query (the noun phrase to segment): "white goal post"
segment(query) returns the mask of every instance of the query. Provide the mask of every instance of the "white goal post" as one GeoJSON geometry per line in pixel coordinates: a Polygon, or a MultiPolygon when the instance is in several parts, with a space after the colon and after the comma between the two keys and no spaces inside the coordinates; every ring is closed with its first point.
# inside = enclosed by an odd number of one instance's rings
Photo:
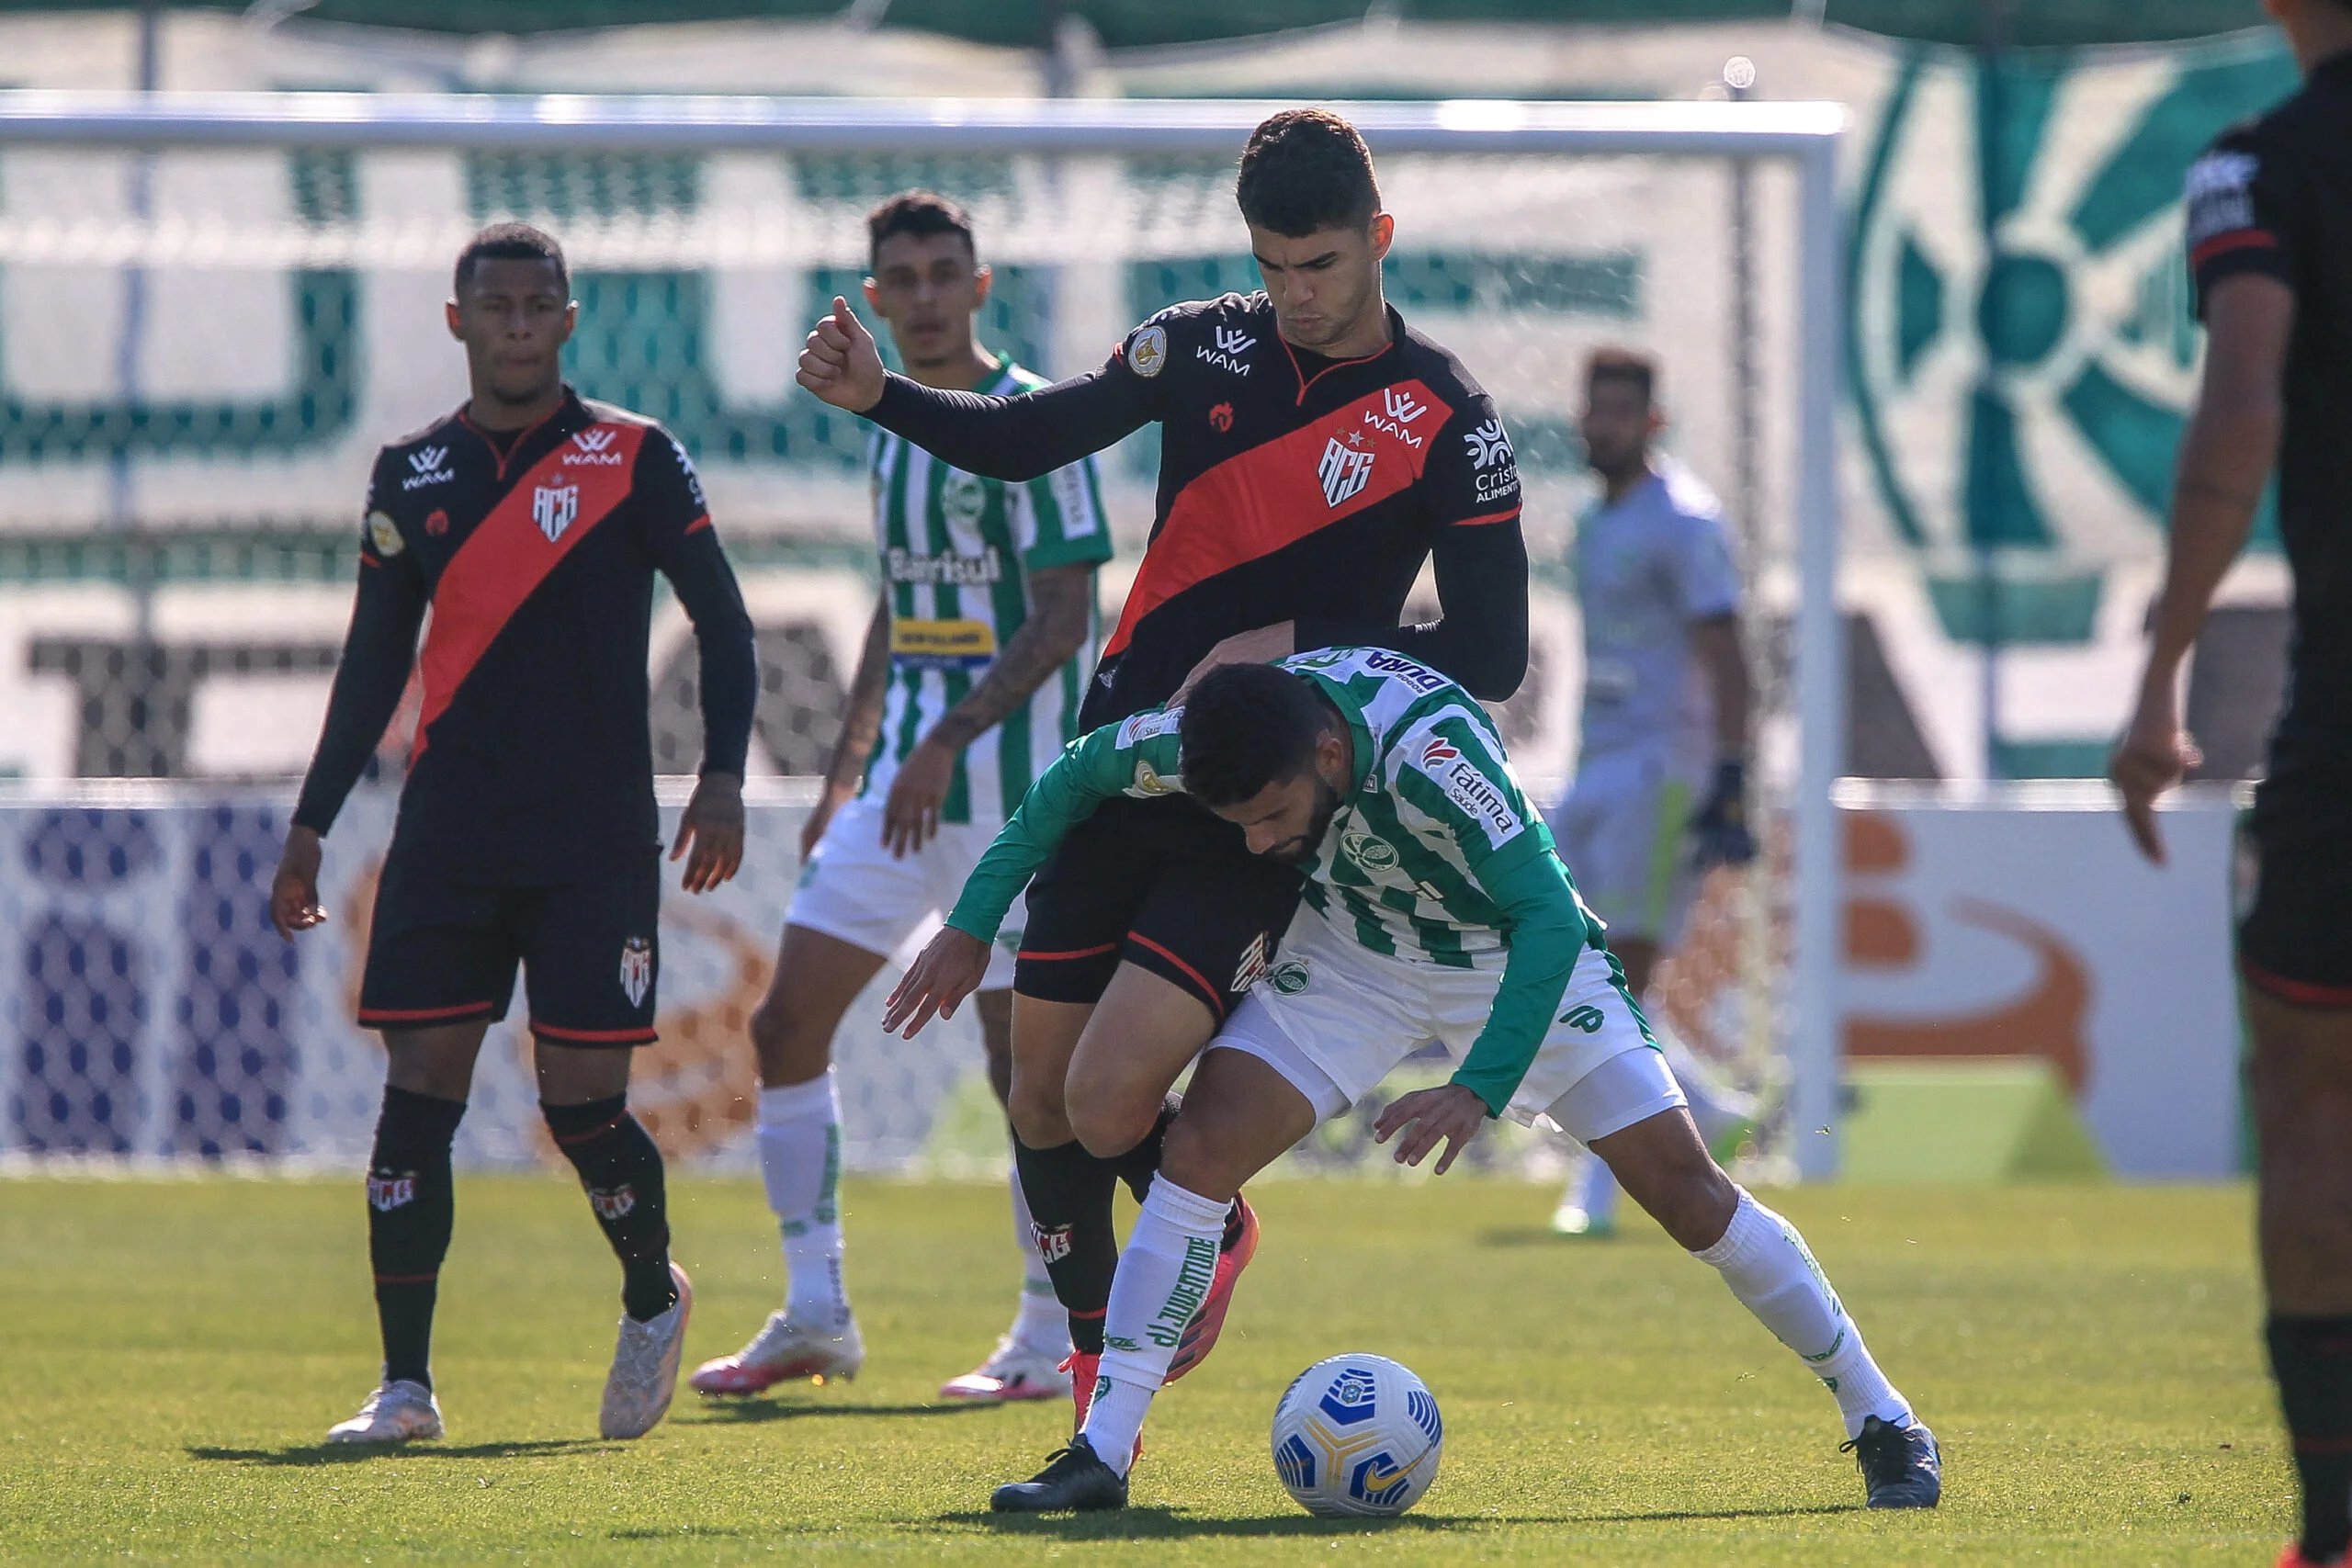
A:
{"type": "MultiPolygon", "coordinates": [[[[1086,164],[1116,159],[1229,165],[1252,126],[1284,104],[1223,101],[430,96],[319,93],[107,94],[0,91],[0,292],[12,271],[95,265],[161,276],[175,268],[441,268],[483,209],[452,209],[429,221],[348,209],[312,192],[301,220],[245,209],[233,180],[209,207],[174,200],[166,177],[141,174],[133,196],[94,216],[66,196],[44,211],[42,190],[71,191],[83,155],[149,161],[288,152],[325,159],[410,153],[694,160],[740,155],[911,161],[1025,160],[1069,175],[1067,200],[1080,209],[1113,186],[1087,184],[1086,164]]],[[[1771,981],[1774,1027],[1791,1081],[1784,1154],[1808,1179],[1835,1174],[1840,1070],[1837,1000],[1840,848],[1830,791],[1846,758],[1845,637],[1838,600],[1838,405],[1845,317],[1837,161],[1848,115],[1836,104],[1743,102],[1537,103],[1334,103],[1361,129],[1384,168],[1430,159],[1427,187],[1478,197],[1490,221],[1516,235],[1567,209],[1521,204],[1507,184],[1464,191],[1465,172],[1502,168],[1485,160],[1696,160],[1786,170],[1788,264],[1761,271],[1788,354],[1760,412],[1785,437],[1773,512],[1786,524],[1769,557],[1750,560],[1752,581],[1769,577],[1785,622],[1785,746],[1770,767],[1786,835],[1785,942],[1751,947],[1787,971],[1771,981]]],[[[153,498],[236,482],[235,464],[187,454],[146,435],[160,417],[147,404],[114,426],[89,413],[85,445],[0,447],[0,552],[16,534],[146,540],[187,524],[153,498]]],[[[752,214],[729,216],[723,188],[706,179],[694,213],[605,223],[575,252],[575,265],[782,265],[843,247],[839,220],[819,243],[752,214]]],[[[276,499],[303,492],[311,469],[261,440],[252,486],[276,499]]],[[[1054,252],[1069,265],[1118,254],[1118,244],[1066,218],[1054,252]]],[[[1122,209],[1188,222],[1193,209],[1159,215],[1157,189],[1127,180],[1122,209]]],[[[356,496],[362,469],[336,456],[327,479],[356,496]]],[[[1529,284],[1510,310],[1541,312],[1544,289],[1529,284]]],[[[23,332],[0,343],[14,377],[23,332]]],[[[149,600],[140,598],[138,636],[148,636],[149,600]]],[[[1120,318],[1116,300],[1088,321],[1120,318]]]]}

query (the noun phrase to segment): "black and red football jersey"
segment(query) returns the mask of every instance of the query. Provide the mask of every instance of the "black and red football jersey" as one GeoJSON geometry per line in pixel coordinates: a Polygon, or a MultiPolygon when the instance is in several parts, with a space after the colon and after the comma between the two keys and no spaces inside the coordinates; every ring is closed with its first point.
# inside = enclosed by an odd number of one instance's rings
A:
{"type": "Polygon", "coordinates": [[[956,467],[1012,480],[1035,476],[1107,446],[1151,421],[1162,425],[1161,466],[1150,542],[1080,716],[1089,728],[1161,704],[1222,637],[1292,620],[1300,649],[1344,643],[1389,647],[1435,666],[1483,698],[1508,697],[1525,672],[1528,566],[1519,525],[1521,490],[1512,446],[1489,398],[1449,352],[1412,329],[1391,308],[1387,347],[1360,360],[1326,360],[1283,342],[1265,293],[1174,305],[1135,329],[1098,371],[1012,399],[940,391],[892,376],[870,418],[956,467]],[[1432,558],[1443,618],[1421,626],[1396,623],[1421,565],[1432,558]]]}
{"type": "Polygon", "coordinates": [[[475,884],[526,885],[576,881],[643,852],[659,839],[650,729],[649,647],[655,572],[667,577],[693,622],[700,648],[706,771],[742,773],[758,679],[751,624],[687,455],[659,423],[613,406],[582,400],[570,389],[542,423],[517,434],[483,432],[460,412],[380,450],[370,484],[354,616],[322,734],[293,820],[325,832],[391,718],[413,663],[421,665],[421,704],[392,852],[423,857],[475,884]]]}

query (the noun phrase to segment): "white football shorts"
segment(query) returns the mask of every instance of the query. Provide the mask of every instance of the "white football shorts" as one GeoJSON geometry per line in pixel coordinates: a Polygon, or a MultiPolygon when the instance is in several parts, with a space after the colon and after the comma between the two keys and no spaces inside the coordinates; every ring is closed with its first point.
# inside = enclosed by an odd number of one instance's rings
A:
{"type": "Polygon", "coordinates": [[[1687,826],[1706,784],[1705,769],[1679,763],[1663,748],[1605,752],[1583,759],[1568,795],[1549,817],[1559,852],[1587,905],[1602,919],[1613,937],[1647,939],[1668,952],[1678,942],[1703,880],[1695,866],[1687,826]]]}
{"type": "MultiPolygon", "coordinates": [[[[1319,1122],[1345,1112],[1412,1054],[1432,1041],[1443,1043],[1459,1065],[1490,1015],[1502,976],[1498,970],[1462,970],[1370,952],[1310,909],[1301,908],[1272,964],[1207,1048],[1238,1050],[1266,1062],[1310,1102],[1319,1122]]],[[[1579,956],[1550,1032],[1505,1113],[1516,1122],[1564,1132],[1586,1144],[1687,1102],[1604,953],[1589,948],[1579,956]]]]}
{"type": "MultiPolygon", "coordinates": [[[[866,795],[845,803],[834,816],[803,871],[786,919],[902,964],[910,962],[939,930],[969,875],[996,836],[996,827],[979,824],[944,824],[921,850],[895,860],[882,842],[883,800],[866,795]]],[[[1016,903],[990,953],[981,990],[1010,989],[1020,940],[1022,905],[1016,903]]]]}

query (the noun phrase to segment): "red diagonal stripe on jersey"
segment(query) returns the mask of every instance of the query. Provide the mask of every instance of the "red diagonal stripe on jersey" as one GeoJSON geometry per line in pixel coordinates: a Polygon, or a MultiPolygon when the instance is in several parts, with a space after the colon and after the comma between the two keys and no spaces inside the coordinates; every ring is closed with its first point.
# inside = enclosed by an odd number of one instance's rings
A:
{"type": "Polygon", "coordinates": [[[620,463],[567,468],[565,458],[585,450],[571,436],[521,476],[462,544],[443,571],[434,592],[432,617],[421,660],[423,697],[412,761],[425,753],[431,727],[451,704],[457,692],[514,615],[567,555],[628,497],[645,425],[604,423],[587,428],[610,433],[614,441],[602,450],[619,452],[620,463]],[[577,487],[576,513],[556,539],[549,540],[534,514],[537,491],[577,487]]]}
{"type": "Polygon", "coordinates": [[[1104,657],[1123,651],[1139,622],[1159,605],[1210,578],[1274,552],[1399,493],[1419,479],[1432,442],[1453,411],[1418,379],[1383,388],[1306,425],[1236,456],[1203,473],[1177,495],[1163,526],[1150,543],[1104,657]],[[1335,484],[1328,491],[1322,470],[1334,446],[1335,484]],[[1401,422],[1388,411],[1395,405],[1415,409],[1414,417],[1401,422]],[[1354,466],[1369,456],[1369,470],[1354,466]]]}

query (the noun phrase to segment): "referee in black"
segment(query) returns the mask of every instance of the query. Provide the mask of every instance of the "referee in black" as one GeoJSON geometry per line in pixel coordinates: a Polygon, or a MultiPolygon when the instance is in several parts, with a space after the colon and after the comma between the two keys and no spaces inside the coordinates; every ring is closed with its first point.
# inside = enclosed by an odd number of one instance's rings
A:
{"type": "Polygon", "coordinates": [[[2352,0],[2265,0],[2307,76],[2302,91],[2266,117],[2226,132],[2189,170],[2187,197],[2190,266],[2209,347],[2196,409],[2183,438],[2171,511],[2168,566],[2135,714],[2109,764],[2134,838],[2151,861],[2165,859],[2153,802],[2201,759],[2180,722],[2177,679],[2218,584],[2243,546],[2275,461],[2280,529],[2294,585],[2291,677],[2252,818],[2260,886],[2237,935],[2245,1010],[2254,1040],[2251,1082],[2259,1139],[2259,1250],[2268,1301],[2267,1341],[2302,1487],[2302,1531],[2280,1568],[2344,1562],[2352,1541],[2352,0]]]}

